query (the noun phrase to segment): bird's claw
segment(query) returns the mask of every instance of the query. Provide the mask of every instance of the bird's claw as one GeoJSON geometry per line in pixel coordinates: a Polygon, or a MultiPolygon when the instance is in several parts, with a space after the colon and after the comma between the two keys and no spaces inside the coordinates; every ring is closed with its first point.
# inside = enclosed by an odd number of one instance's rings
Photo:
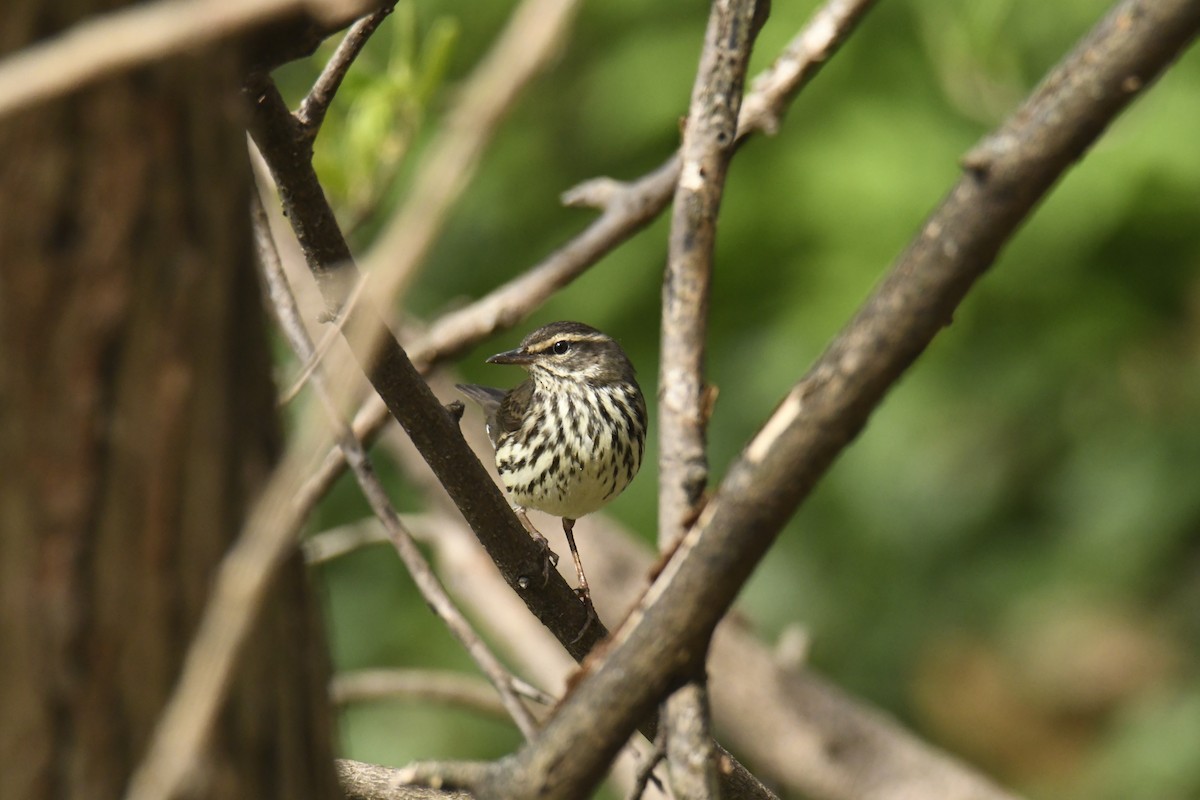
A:
{"type": "Polygon", "coordinates": [[[593,623],[598,621],[598,615],[592,602],[590,596],[590,591],[586,588],[577,588],[573,591],[579,599],[584,605],[587,612],[587,617],[584,624],[571,642],[572,645],[580,641],[593,623]]]}
{"type": "Polygon", "coordinates": [[[542,552],[543,563],[542,568],[543,587],[548,583],[551,573],[557,566],[560,557],[551,549],[548,541],[544,536],[539,533],[533,537],[539,548],[542,552]]]}

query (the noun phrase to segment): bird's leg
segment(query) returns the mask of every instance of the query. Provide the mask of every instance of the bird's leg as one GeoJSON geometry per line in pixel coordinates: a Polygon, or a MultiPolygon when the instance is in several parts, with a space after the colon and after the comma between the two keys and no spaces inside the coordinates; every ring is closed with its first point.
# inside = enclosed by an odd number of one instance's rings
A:
{"type": "Polygon", "coordinates": [[[580,639],[594,621],[598,619],[595,609],[590,597],[590,592],[573,534],[575,520],[564,517],[562,521],[564,531],[576,568],[579,585],[575,592],[585,606],[588,615],[583,627],[572,642],[572,644],[580,639]]]}
{"type": "Polygon", "coordinates": [[[529,519],[524,508],[514,505],[513,510],[521,523],[543,552],[543,567],[542,574],[544,587],[548,581],[551,571],[556,567],[560,557],[551,550],[548,540],[537,530],[529,519]]]}

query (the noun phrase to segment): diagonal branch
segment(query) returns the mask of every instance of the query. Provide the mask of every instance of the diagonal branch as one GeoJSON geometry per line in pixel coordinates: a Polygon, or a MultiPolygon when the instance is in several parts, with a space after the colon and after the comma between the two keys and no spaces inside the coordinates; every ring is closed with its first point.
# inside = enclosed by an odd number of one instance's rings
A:
{"type": "Polygon", "coordinates": [[[37,102],[52,99],[90,82],[185,50],[196,48],[298,10],[309,10],[332,22],[351,19],[369,5],[369,0],[160,0],[89,18],[57,36],[24,49],[0,61],[0,117],[37,102]]]}
{"type": "Polygon", "coordinates": [[[347,32],[311,89],[302,102],[296,116],[310,138],[315,138],[323,122],[334,97],[349,69],[373,33],[393,11],[395,3],[389,2],[379,9],[354,23],[347,32]]]}
{"type": "Polygon", "coordinates": [[[785,523],[844,447],[862,430],[873,408],[945,324],[977,278],[991,265],[998,251],[1058,178],[1089,147],[1121,110],[1179,54],[1200,29],[1200,4],[1192,0],[1122,0],[1051,74],[1017,112],[970,155],[964,175],[864,306],[795,387],[731,467],[718,492],[649,591],[536,738],[511,759],[507,769],[495,773],[488,791],[497,796],[532,796],[535,787],[524,780],[547,773],[546,765],[555,764],[557,780],[571,782],[590,767],[562,743],[623,738],[702,653],[713,629],[785,523]]]}
{"type": "MultiPolygon", "coordinates": [[[[439,617],[495,688],[505,709],[525,736],[531,738],[537,727],[534,718],[512,689],[512,677],[499,660],[487,647],[452,601],[413,539],[403,525],[360,442],[341,418],[319,365],[312,375],[312,387],[334,423],[339,444],[372,510],[383,525],[389,539],[430,609],[439,617]]],[[[313,358],[314,346],[305,329],[295,300],[288,285],[260,198],[256,194],[253,199],[253,224],[260,262],[276,316],[296,355],[303,361],[313,358]]]]}

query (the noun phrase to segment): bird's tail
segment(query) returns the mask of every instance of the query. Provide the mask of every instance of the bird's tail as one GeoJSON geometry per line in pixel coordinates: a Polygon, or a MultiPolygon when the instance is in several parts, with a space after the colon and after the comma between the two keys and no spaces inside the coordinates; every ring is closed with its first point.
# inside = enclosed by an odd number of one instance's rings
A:
{"type": "Polygon", "coordinates": [[[456,384],[456,388],[464,395],[478,404],[488,417],[494,416],[506,392],[500,389],[472,384],[456,384]]]}

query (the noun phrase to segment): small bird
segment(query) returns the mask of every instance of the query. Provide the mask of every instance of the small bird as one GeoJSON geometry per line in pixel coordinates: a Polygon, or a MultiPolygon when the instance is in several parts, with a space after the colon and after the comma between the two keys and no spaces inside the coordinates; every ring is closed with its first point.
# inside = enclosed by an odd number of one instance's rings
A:
{"type": "MultiPolygon", "coordinates": [[[[459,383],[458,390],[481,406],[487,419],[487,432],[495,448],[498,471],[519,519],[536,540],[546,546],[546,540],[530,523],[524,509],[532,508],[560,517],[578,574],[578,595],[588,608],[589,624],[595,613],[573,534],[574,521],[605,506],[628,486],[641,466],[647,427],[646,405],[632,364],[618,343],[602,332],[580,322],[560,321],[542,327],[527,335],[518,348],[491,356],[486,363],[520,365],[529,371],[529,379],[509,391],[459,383]]],[[[558,558],[552,555],[547,570],[558,558]]]]}

